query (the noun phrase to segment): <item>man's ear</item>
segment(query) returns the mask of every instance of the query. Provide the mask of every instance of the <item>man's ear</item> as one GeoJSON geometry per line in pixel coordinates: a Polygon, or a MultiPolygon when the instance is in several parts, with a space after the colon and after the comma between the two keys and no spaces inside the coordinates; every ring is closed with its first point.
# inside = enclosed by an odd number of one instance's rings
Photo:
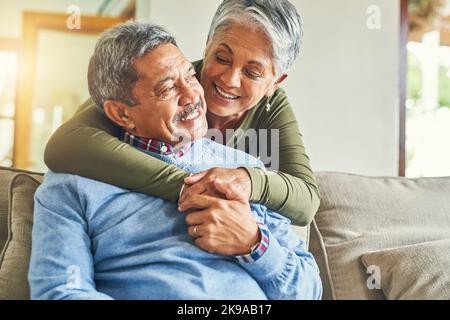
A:
{"type": "Polygon", "coordinates": [[[104,111],[108,118],[115,123],[125,129],[132,130],[136,127],[132,120],[129,116],[128,111],[128,106],[125,104],[117,101],[111,100],[107,100],[104,104],[104,111]]]}
{"type": "Polygon", "coordinates": [[[273,85],[268,91],[265,95],[268,97],[270,97],[281,83],[286,79],[288,75],[286,74],[282,74],[280,77],[273,85]]]}

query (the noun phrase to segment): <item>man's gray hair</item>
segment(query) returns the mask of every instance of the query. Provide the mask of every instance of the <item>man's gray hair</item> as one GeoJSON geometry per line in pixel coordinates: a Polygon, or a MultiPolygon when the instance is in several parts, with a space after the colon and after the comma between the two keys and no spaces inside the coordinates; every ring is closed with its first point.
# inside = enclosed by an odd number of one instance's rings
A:
{"type": "Polygon", "coordinates": [[[102,34],[97,43],[93,54],[90,60],[88,71],[88,86],[90,94],[99,109],[103,112],[103,106],[106,100],[113,100],[121,102],[131,106],[137,105],[132,96],[132,90],[134,83],[140,78],[133,65],[136,60],[143,56],[151,50],[162,44],[170,43],[177,45],[174,37],[161,27],[153,24],[129,21],[118,25],[109,29],[102,34]]]}
{"type": "Polygon", "coordinates": [[[238,22],[243,24],[260,28],[267,34],[272,43],[272,55],[276,76],[279,76],[287,71],[297,57],[303,36],[303,24],[302,19],[294,6],[287,0],[224,0],[218,8],[211,24],[208,36],[208,46],[216,34],[230,26],[230,24],[238,22]]]}

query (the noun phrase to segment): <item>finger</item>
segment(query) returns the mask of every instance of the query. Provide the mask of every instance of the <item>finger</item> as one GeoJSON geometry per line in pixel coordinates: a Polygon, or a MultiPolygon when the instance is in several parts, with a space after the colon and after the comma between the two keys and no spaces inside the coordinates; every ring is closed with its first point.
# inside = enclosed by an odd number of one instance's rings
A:
{"type": "Polygon", "coordinates": [[[184,179],[184,183],[188,184],[189,185],[196,183],[202,179],[202,178],[210,171],[206,170],[190,176],[185,178],[184,179]]]}
{"type": "Polygon", "coordinates": [[[188,233],[191,237],[195,238],[199,238],[203,236],[203,229],[202,225],[193,225],[188,227],[188,233]]]}
{"type": "Polygon", "coordinates": [[[182,201],[180,203],[178,209],[180,211],[184,211],[190,209],[207,209],[217,201],[217,199],[213,197],[205,195],[200,195],[194,194],[193,196],[187,197],[182,201]]]}
{"type": "Polygon", "coordinates": [[[191,186],[189,186],[185,184],[183,184],[182,191],[180,194],[178,201],[179,204],[185,196],[191,186]]]}
{"type": "Polygon", "coordinates": [[[194,240],[195,244],[200,248],[210,253],[216,253],[217,251],[217,249],[212,246],[207,238],[208,237],[199,237],[194,240]]]}
{"type": "Polygon", "coordinates": [[[200,211],[197,211],[190,213],[186,215],[186,223],[191,226],[204,224],[204,223],[208,222],[205,220],[207,220],[204,209],[200,211]]]}
{"type": "Polygon", "coordinates": [[[190,197],[195,194],[203,194],[206,190],[206,184],[201,182],[192,185],[186,186],[179,200],[179,203],[183,202],[186,198],[190,197]]]}
{"type": "Polygon", "coordinates": [[[222,181],[223,180],[215,179],[214,181],[214,185],[219,192],[223,193],[228,200],[239,200],[246,201],[245,197],[244,197],[240,191],[239,187],[231,183],[222,181]]]}

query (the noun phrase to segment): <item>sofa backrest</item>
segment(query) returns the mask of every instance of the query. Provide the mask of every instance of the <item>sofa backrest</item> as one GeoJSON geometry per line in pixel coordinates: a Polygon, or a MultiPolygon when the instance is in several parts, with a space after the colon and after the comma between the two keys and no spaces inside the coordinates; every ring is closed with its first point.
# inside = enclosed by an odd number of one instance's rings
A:
{"type": "MultiPolygon", "coordinates": [[[[384,299],[383,291],[371,285],[368,281],[372,273],[364,267],[360,257],[367,252],[412,245],[437,240],[450,239],[450,177],[412,179],[393,177],[369,177],[350,174],[330,172],[320,172],[316,174],[321,196],[321,205],[311,226],[309,248],[318,263],[324,288],[323,299],[384,299]]],[[[442,254],[450,254],[450,251],[442,254]]]]}

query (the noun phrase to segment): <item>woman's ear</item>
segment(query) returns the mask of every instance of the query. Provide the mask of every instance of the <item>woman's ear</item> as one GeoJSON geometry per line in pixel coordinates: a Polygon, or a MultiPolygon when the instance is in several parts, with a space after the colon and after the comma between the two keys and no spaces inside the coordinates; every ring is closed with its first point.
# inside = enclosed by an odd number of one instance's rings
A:
{"type": "Polygon", "coordinates": [[[104,111],[108,118],[115,123],[120,126],[127,130],[132,130],[136,127],[133,122],[130,118],[127,110],[128,106],[125,104],[117,101],[111,100],[107,100],[104,104],[104,111]]]}
{"type": "Polygon", "coordinates": [[[265,96],[269,97],[273,95],[274,92],[281,83],[286,79],[288,75],[286,74],[282,74],[278,79],[272,86],[265,95],[265,96]]]}

